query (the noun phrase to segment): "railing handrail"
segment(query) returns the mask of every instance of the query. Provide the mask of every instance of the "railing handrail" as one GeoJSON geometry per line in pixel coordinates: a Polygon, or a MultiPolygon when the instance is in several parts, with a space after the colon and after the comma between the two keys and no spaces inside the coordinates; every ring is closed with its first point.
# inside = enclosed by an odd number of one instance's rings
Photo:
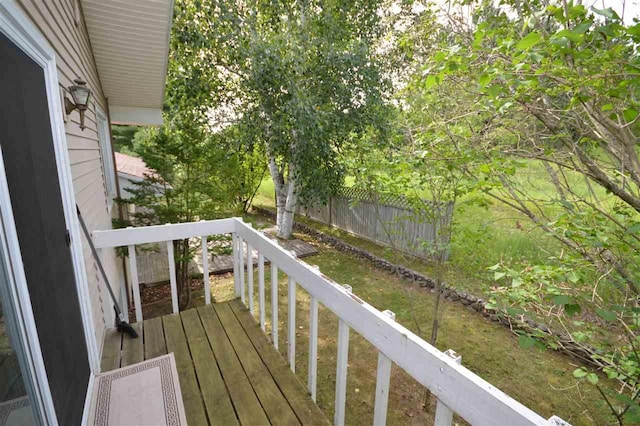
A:
{"type": "Polygon", "coordinates": [[[444,404],[471,424],[493,424],[538,425],[551,424],[547,420],[487,382],[382,312],[367,303],[307,263],[303,262],[239,218],[229,218],[216,220],[102,231],[94,231],[93,238],[97,248],[116,247],[232,233],[240,237],[309,293],[312,297],[331,311],[342,321],[372,344],[378,350],[430,391],[444,404]]]}
{"type": "Polygon", "coordinates": [[[160,242],[213,235],[231,233],[235,231],[235,224],[238,218],[227,218],[214,220],[195,222],[137,227],[130,227],[122,229],[95,231],[91,234],[96,248],[106,248],[160,242]]]}

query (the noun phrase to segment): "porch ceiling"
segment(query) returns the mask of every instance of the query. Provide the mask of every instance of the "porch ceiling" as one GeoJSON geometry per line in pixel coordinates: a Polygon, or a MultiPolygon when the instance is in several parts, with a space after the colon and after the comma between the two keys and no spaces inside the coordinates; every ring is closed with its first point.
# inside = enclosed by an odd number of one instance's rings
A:
{"type": "Polygon", "coordinates": [[[123,111],[139,116],[135,121],[153,121],[161,109],[163,103],[173,5],[173,0],[108,0],[81,0],[85,20],[104,93],[108,99],[113,118],[123,111]]]}

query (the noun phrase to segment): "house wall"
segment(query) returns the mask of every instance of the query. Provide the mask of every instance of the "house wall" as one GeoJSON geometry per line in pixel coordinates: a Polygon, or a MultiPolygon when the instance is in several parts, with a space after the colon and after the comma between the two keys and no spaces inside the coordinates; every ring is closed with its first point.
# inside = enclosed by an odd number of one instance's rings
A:
{"type": "MultiPolygon", "coordinates": [[[[111,229],[110,201],[107,196],[98,133],[96,114],[96,103],[103,111],[107,111],[107,103],[103,93],[84,20],[77,0],[17,0],[22,8],[56,52],[59,84],[62,91],[66,92],[76,78],[83,78],[92,92],[92,102],[85,114],[85,130],[79,128],[79,115],[76,110],[66,117],[65,129],[74,190],[77,203],[90,231],[96,230],[111,229]]],[[[105,327],[113,327],[114,315],[109,296],[87,242],[83,241],[83,250],[97,342],[101,349],[105,327]]],[[[116,294],[120,294],[121,274],[114,249],[101,252],[104,267],[116,294]]],[[[62,104],[59,113],[64,114],[62,104]]]]}

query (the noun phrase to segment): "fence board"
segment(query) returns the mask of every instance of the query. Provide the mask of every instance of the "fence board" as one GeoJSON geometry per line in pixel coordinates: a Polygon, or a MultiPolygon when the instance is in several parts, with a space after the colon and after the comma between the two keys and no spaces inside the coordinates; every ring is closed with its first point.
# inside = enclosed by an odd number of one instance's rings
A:
{"type": "MultiPolygon", "coordinates": [[[[419,221],[415,219],[416,213],[407,199],[386,194],[379,194],[372,196],[378,200],[371,200],[371,196],[364,191],[348,188],[343,190],[341,195],[330,198],[326,205],[298,206],[296,213],[333,226],[372,241],[395,248],[421,258],[430,259],[428,246],[433,243],[439,229],[446,229],[451,220],[451,216],[453,212],[453,203],[443,205],[441,218],[434,225],[433,221],[419,221]]],[[[443,238],[440,244],[448,244],[448,238],[443,238]]],[[[432,202],[425,200],[425,204],[433,206],[432,202]]]]}

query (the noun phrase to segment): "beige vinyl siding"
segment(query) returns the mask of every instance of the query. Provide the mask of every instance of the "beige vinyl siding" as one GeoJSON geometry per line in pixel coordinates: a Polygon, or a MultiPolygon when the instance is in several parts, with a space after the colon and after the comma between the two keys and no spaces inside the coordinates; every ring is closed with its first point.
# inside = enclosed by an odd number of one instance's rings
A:
{"type": "MultiPolygon", "coordinates": [[[[65,129],[74,190],[77,202],[90,231],[111,228],[111,219],[108,209],[104,175],[98,138],[95,108],[96,102],[102,110],[107,111],[107,103],[103,93],[83,18],[75,0],[18,0],[24,10],[57,53],[56,61],[60,86],[63,91],[77,78],[85,79],[92,92],[92,103],[85,115],[86,129],[81,130],[79,126],[79,115],[77,111],[72,112],[67,118],[65,129]]],[[[94,323],[98,345],[101,346],[104,329],[113,325],[114,316],[109,296],[89,247],[85,241],[83,245],[85,262],[94,323]]],[[[121,273],[114,250],[104,250],[101,254],[106,271],[117,295],[120,295],[121,273]]],[[[62,104],[59,111],[62,115],[62,104]]]]}

